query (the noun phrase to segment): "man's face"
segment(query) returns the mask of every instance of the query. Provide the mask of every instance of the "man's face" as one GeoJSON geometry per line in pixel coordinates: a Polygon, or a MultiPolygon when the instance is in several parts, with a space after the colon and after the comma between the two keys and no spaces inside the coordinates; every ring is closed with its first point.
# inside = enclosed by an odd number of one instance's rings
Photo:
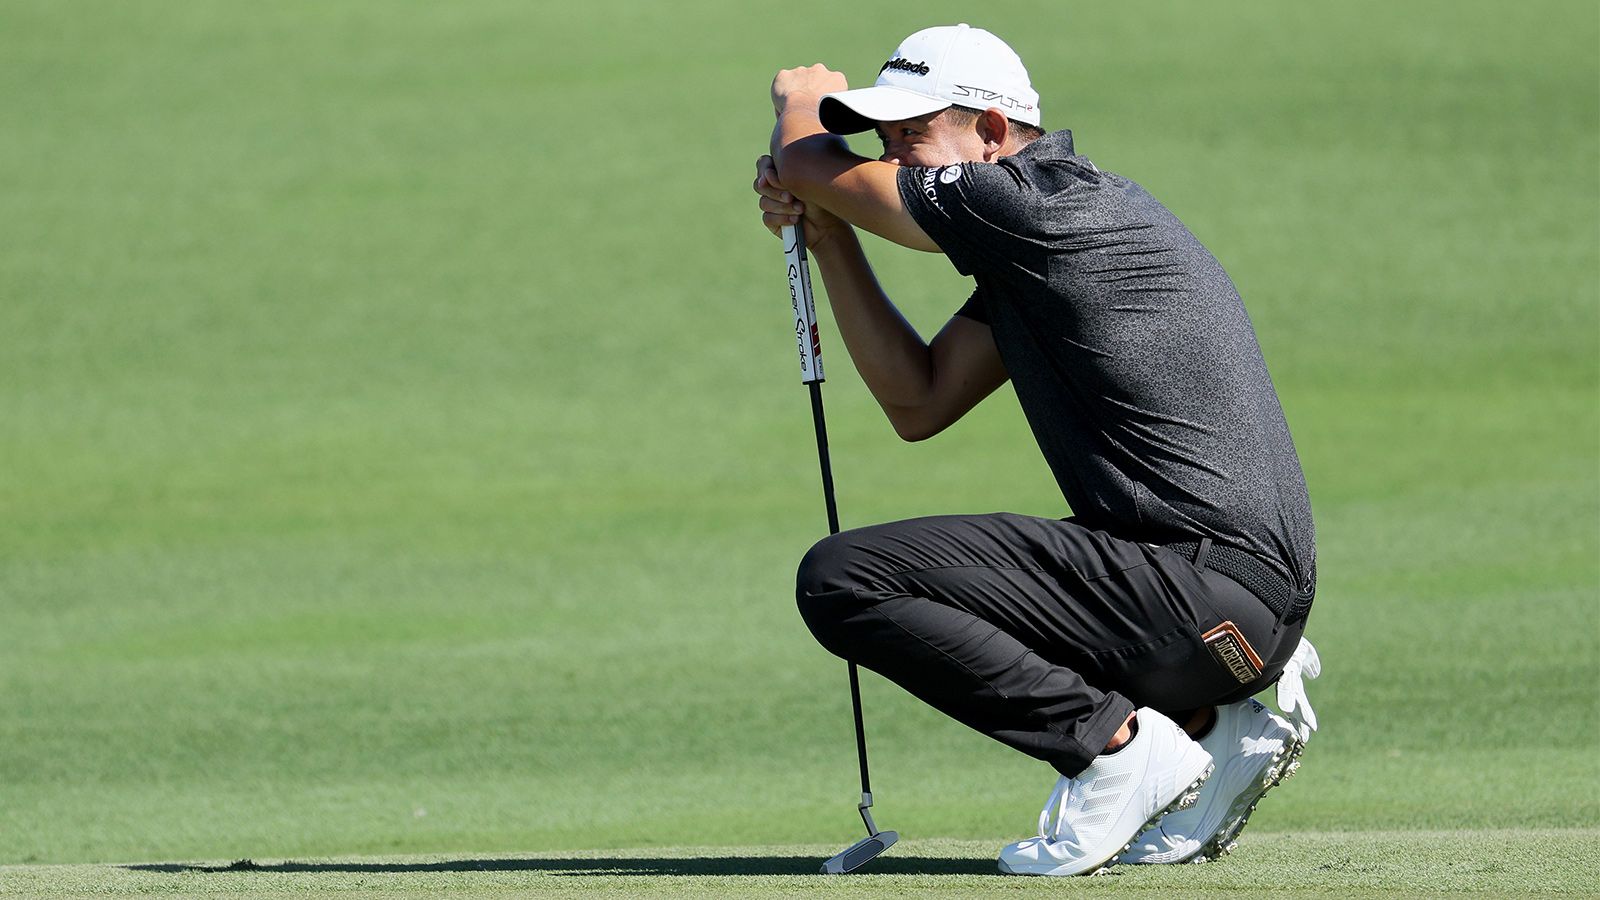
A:
{"type": "Polygon", "coordinates": [[[973,124],[955,125],[943,110],[922,117],[879,124],[875,130],[885,150],[879,160],[897,165],[931,167],[945,166],[957,163],[983,161],[985,145],[973,124]]]}

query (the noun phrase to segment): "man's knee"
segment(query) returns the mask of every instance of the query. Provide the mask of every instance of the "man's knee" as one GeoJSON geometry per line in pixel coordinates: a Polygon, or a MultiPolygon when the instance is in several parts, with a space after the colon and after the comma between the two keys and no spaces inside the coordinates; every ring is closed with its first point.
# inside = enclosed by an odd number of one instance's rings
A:
{"type": "Polygon", "coordinates": [[[802,558],[797,573],[797,594],[803,601],[806,596],[823,594],[856,586],[850,575],[851,563],[857,552],[852,532],[844,532],[828,536],[814,544],[802,558]]]}
{"type": "Polygon", "coordinates": [[[797,574],[796,597],[799,610],[808,627],[823,646],[837,655],[842,655],[847,619],[861,608],[854,590],[860,586],[855,564],[860,549],[850,531],[830,536],[816,543],[801,560],[797,574]]]}

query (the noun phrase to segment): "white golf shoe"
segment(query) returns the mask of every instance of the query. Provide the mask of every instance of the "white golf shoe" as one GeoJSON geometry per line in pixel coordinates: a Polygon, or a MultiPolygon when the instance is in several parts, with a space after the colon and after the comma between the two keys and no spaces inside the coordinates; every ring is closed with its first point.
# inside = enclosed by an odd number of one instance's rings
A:
{"type": "Polygon", "coordinates": [[[1236,847],[1236,839],[1264,794],[1296,771],[1304,743],[1294,726],[1253,699],[1217,708],[1217,718],[1213,727],[1199,742],[1215,760],[1216,771],[1200,789],[1198,801],[1189,808],[1169,814],[1156,825],[1138,836],[1117,862],[1135,864],[1203,862],[1226,854],[1236,847]]]}
{"type": "Polygon", "coordinates": [[[1077,778],[1060,777],[1039,818],[1039,836],[1008,845],[999,854],[999,870],[1006,874],[1061,876],[1094,873],[1111,865],[1134,837],[1168,812],[1192,804],[1212,767],[1211,756],[1167,717],[1151,709],[1141,708],[1136,712],[1137,734],[1117,752],[1099,756],[1077,778]]]}

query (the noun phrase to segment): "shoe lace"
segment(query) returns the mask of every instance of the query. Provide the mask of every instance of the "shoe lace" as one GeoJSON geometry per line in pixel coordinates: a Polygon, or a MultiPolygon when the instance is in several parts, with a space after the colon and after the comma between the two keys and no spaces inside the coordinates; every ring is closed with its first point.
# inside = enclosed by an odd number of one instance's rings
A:
{"type": "Polygon", "coordinates": [[[1044,806],[1039,816],[1039,835],[1044,838],[1053,840],[1059,838],[1059,831],[1065,820],[1065,814],[1072,780],[1061,776],[1044,806]]]}

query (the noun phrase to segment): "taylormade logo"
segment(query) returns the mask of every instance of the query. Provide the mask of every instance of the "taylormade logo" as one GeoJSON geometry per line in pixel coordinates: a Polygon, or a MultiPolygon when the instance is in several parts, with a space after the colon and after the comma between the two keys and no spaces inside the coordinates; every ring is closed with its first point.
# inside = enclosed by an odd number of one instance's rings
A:
{"type": "Polygon", "coordinates": [[[923,62],[913,63],[903,58],[898,57],[885,63],[880,69],[880,74],[891,69],[921,76],[929,75],[930,68],[923,62]]]}

